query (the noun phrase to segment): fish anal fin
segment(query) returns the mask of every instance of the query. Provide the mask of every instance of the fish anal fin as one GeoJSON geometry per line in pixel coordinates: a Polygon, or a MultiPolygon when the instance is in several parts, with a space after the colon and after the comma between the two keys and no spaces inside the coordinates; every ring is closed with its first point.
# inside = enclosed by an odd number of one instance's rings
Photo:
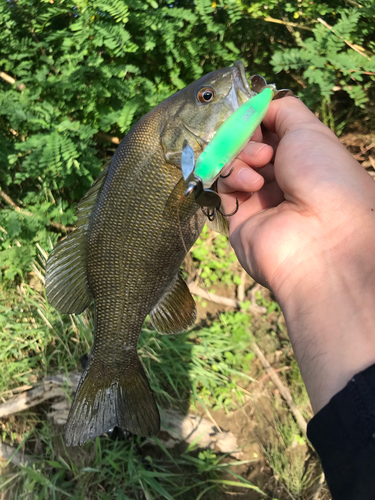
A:
{"type": "Polygon", "coordinates": [[[51,305],[52,305],[61,312],[78,314],[84,311],[90,304],[93,298],[89,286],[87,276],[87,235],[91,213],[97,199],[101,192],[108,174],[108,166],[96,180],[88,192],[78,205],[76,213],[77,217],[76,228],[68,237],[58,243],[52,251],[47,261],[45,282],[47,297],[51,305]]]}
{"type": "Polygon", "coordinates": [[[218,211],[216,211],[214,219],[212,221],[208,220],[208,218],[206,222],[209,228],[225,236],[229,237],[229,225],[226,217],[223,215],[218,211]]]}
{"type": "Polygon", "coordinates": [[[78,446],[111,430],[116,426],[143,437],[149,437],[157,435],[160,429],[160,416],[146,376],[138,358],[135,368],[131,372],[125,371],[116,377],[105,376],[105,371],[95,369],[90,363],[82,376],[69,414],[64,433],[65,441],[68,446],[78,446]]]}
{"type": "Polygon", "coordinates": [[[193,326],[197,316],[196,305],[187,285],[180,274],[178,274],[175,281],[170,289],[161,299],[150,314],[150,319],[152,324],[157,331],[162,334],[176,334],[187,330],[193,326]]]}

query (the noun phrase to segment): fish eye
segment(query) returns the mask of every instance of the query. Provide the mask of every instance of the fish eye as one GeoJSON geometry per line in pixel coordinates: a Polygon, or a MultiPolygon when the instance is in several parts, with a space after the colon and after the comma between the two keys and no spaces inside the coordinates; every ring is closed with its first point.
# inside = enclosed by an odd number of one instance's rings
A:
{"type": "Polygon", "coordinates": [[[197,97],[198,101],[202,103],[208,103],[213,100],[215,94],[214,89],[213,89],[210,87],[205,87],[198,91],[197,97]]]}

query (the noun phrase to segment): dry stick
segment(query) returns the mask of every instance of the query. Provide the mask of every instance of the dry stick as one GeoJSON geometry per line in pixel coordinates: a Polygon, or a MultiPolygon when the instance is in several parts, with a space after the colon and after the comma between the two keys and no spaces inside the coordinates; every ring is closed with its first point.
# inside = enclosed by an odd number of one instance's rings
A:
{"type": "MultiPolygon", "coordinates": [[[[273,373],[279,373],[277,372],[287,371],[291,369],[291,367],[289,366],[285,366],[278,369],[273,369],[273,373]]],[[[256,383],[261,383],[265,380],[270,377],[270,375],[269,373],[265,375],[256,381],[258,382],[256,383]]]]}
{"type": "MultiPolygon", "coordinates": [[[[203,289],[198,286],[193,282],[188,285],[191,293],[195,295],[199,296],[217,304],[233,308],[240,308],[240,301],[235,299],[230,298],[217,295],[209,292],[203,289]]],[[[251,304],[249,307],[249,311],[258,314],[265,314],[267,311],[267,309],[257,305],[258,304],[251,304]]]]}
{"type": "Polygon", "coordinates": [[[16,80],[12,77],[6,73],[4,72],[0,72],[0,77],[9,83],[13,85],[14,84],[16,80]]]}
{"type": "Polygon", "coordinates": [[[241,283],[242,284],[238,285],[237,292],[237,297],[239,302],[244,302],[245,300],[245,282],[247,274],[245,270],[243,269],[242,268],[240,279],[241,279],[241,283]]]}
{"type": "MultiPolygon", "coordinates": [[[[30,217],[31,216],[36,216],[33,213],[23,209],[16,205],[16,204],[4,191],[0,189],[0,196],[10,205],[18,212],[23,215],[30,217]]],[[[64,232],[68,233],[73,232],[74,228],[70,226],[65,226],[57,222],[49,221],[48,221],[50,226],[56,229],[60,232],[64,232]]]]}
{"type": "Polygon", "coordinates": [[[99,132],[95,135],[98,137],[108,141],[115,144],[120,144],[121,140],[117,137],[112,136],[108,134],[101,132],[99,132]]]}
{"type": "MultiPolygon", "coordinates": [[[[0,74],[0,78],[1,78],[6,81],[10,84],[12,85],[16,83],[16,80],[12,77],[6,73],[1,71],[0,74]]],[[[26,85],[22,83],[16,85],[17,89],[20,91],[24,90],[26,87],[26,85]]]]}
{"type": "Polygon", "coordinates": [[[301,29],[311,31],[313,31],[313,29],[296,23],[285,21],[278,19],[270,17],[265,17],[267,18],[261,18],[265,21],[280,24],[287,26],[295,27],[301,29]]]}
{"type": "Polygon", "coordinates": [[[37,405],[49,399],[57,397],[66,397],[66,392],[62,387],[67,383],[74,391],[78,385],[80,375],[76,373],[70,373],[68,376],[61,374],[51,377],[46,378],[43,382],[24,392],[12,398],[0,405],[0,418],[5,417],[20,412],[37,405]]]}
{"type": "Polygon", "coordinates": [[[319,500],[320,493],[324,484],[325,480],[325,475],[326,474],[322,473],[319,479],[319,480],[318,484],[317,489],[312,499],[313,500],[319,500]]]}
{"type": "MultiPolygon", "coordinates": [[[[242,406],[232,412],[232,416],[240,411],[242,411],[253,402],[253,399],[249,399],[249,400],[245,402],[242,406]]],[[[250,387],[251,387],[256,384],[259,384],[263,382],[268,378],[271,377],[269,373],[262,377],[251,384],[250,387]]],[[[283,371],[285,371],[291,369],[291,367],[289,366],[284,366],[284,367],[277,369],[273,369],[273,372],[276,373],[283,371]]],[[[247,391],[243,391],[250,396],[252,394],[247,391]]],[[[243,387],[242,390],[244,390],[243,387]]]]}
{"type": "Polygon", "coordinates": [[[334,33],[337,37],[341,39],[351,48],[361,55],[369,60],[371,60],[371,58],[367,56],[364,52],[366,52],[364,48],[359,46],[355,46],[341,36],[336,34],[334,29],[325,21],[321,18],[316,19],[327,28],[334,33]],[[361,47],[359,48],[356,47],[361,47]]]}
{"type": "Polygon", "coordinates": [[[26,391],[0,405],[0,418],[5,417],[20,412],[37,405],[51,398],[58,397],[65,397],[65,393],[63,389],[53,384],[42,384],[28,391],[26,391]]]}
{"type": "Polygon", "coordinates": [[[307,427],[307,423],[302,414],[298,408],[295,404],[289,390],[282,382],[280,378],[276,373],[256,343],[254,342],[252,345],[252,349],[259,359],[269,376],[280,392],[280,393],[288,405],[290,409],[293,414],[296,421],[300,427],[304,434],[306,434],[307,427]]]}

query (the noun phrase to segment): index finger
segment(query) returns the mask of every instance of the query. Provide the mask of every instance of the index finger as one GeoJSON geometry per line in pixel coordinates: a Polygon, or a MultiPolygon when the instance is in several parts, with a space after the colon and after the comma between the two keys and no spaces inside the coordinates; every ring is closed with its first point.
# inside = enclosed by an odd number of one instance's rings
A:
{"type": "Polygon", "coordinates": [[[333,132],[327,127],[298,99],[294,97],[285,97],[275,101],[271,101],[269,108],[265,117],[263,123],[268,130],[277,134],[280,139],[290,132],[297,129],[302,129],[317,130],[337,139],[333,132]]]}

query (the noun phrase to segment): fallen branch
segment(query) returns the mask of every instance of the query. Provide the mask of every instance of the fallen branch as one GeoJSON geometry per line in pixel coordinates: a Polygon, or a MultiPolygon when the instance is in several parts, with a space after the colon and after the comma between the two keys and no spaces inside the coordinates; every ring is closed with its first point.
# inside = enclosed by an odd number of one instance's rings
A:
{"type": "Polygon", "coordinates": [[[57,397],[66,397],[66,393],[62,386],[67,385],[74,391],[77,387],[80,375],[72,372],[69,376],[61,375],[47,378],[40,384],[35,386],[31,389],[27,390],[3,403],[0,406],[0,417],[6,417],[25,410],[37,405],[49,399],[57,397]]]}
{"type": "MultiPolygon", "coordinates": [[[[33,213],[19,207],[4,191],[0,189],[0,196],[19,213],[23,215],[28,217],[32,216],[36,216],[33,213]]],[[[69,226],[65,226],[57,222],[49,221],[48,220],[49,225],[54,228],[60,232],[64,232],[69,233],[73,231],[75,227],[69,226]]]]}
{"type": "MultiPolygon", "coordinates": [[[[166,448],[172,448],[177,444],[184,441],[188,443],[196,441],[199,447],[217,449],[223,453],[229,453],[238,458],[243,454],[238,449],[236,436],[232,433],[221,430],[215,421],[211,422],[206,418],[191,414],[184,415],[177,411],[160,409],[161,417],[161,431],[170,435],[164,439],[162,434],[159,438],[166,448]]],[[[71,404],[67,396],[67,392],[64,387],[72,394],[76,391],[81,374],[71,373],[67,375],[60,374],[47,378],[41,383],[0,405],[0,418],[28,409],[49,399],[58,398],[52,405],[52,411],[48,413],[48,417],[57,425],[65,425],[67,420],[71,404]]],[[[4,451],[9,453],[6,457],[7,461],[14,449],[4,451]]],[[[155,444],[153,440],[149,440],[150,444],[155,444]]]]}
{"type": "MultiPolygon", "coordinates": [[[[188,285],[191,293],[206,299],[207,300],[223,306],[234,308],[240,308],[241,304],[239,300],[233,299],[226,297],[220,296],[209,292],[201,288],[193,282],[188,285]]],[[[258,314],[266,314],[267,312],[266,308],[253,303],[249,307],[249,311],[258,314]]]]}
{"type": "Polygon", "coordinates": [[[305,435],[307,428],[307,423],[302,414],[294,402],[289,389],[285,386],[260,349],[257,344],[253,342],[251,347],[253,351],[261,362],[267,373],[280,392],[281,395],[284,399],[288,405],[296,421],[305,435]]]}

